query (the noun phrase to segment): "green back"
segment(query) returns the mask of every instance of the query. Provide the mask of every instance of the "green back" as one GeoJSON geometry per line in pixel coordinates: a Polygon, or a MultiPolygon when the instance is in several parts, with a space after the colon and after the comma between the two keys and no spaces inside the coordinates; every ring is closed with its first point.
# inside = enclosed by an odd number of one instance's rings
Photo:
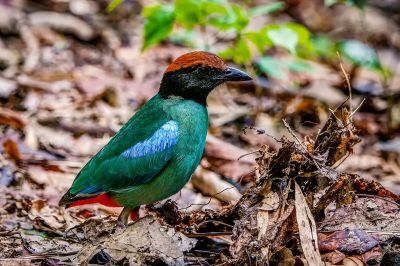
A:
{"type": "Polygon", "coordinates": [[[97,153],[83,168],[76,178],[69,192],[79,198],[107,192],[120,192],[150,181],[167,166],[171,159],[181,157],[185,158],[185,165],[179,165],[183,178],[187,180],[195,169],[201,158],[203,152],[208,124],[208,115],[205,107],[191,101],[187,101],[179,98],[165,100],[156,95],[143,106],[121,129],[102,150],[97,153]],[[179,124],[179,142],[173,149],[155,153],[136,158],[124,158],[121,154],[132,146],[149,138],[163,125],[172,119],[179,124]],[[198,116],[200,120],[193,119],[198,116]]]}

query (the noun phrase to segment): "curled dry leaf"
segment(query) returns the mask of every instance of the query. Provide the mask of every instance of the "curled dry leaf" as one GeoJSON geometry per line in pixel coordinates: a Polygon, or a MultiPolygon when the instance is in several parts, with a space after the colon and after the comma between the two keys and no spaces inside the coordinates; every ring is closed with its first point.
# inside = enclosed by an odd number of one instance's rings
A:
{"type": "Polygon", "coordinates": [[[350,118],[350,114],[347,108],[343,107],[339,107],[334,113],[333,112],[317,137],[315,141],[314,148],[316,154],[325,155],[326,165],[328,166],[332,166],[341,159],[349,152],[352,153],[352,147],[356,144],[362,140],[353,132],[353,130],[350,118]]]}

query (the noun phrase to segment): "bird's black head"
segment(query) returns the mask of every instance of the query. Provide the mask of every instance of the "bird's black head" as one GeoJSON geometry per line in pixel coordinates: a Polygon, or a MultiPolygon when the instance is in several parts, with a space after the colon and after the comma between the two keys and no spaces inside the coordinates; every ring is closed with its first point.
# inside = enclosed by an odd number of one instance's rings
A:
{"type": "Polygon", "coordinates": [[[222,59],[216,55],[208,52],[199,51],[185,54],[176,59],[165,71],[161,84],[159,93],[163,98],[167,98],[171,96],[179,96],[189,100],[193,100],[201,104],[205,105],[208,94],[217,86],[227,81],[242,81],[251,80],[250,76],[242,71],[231,67],[226,66],[222,59]]]}

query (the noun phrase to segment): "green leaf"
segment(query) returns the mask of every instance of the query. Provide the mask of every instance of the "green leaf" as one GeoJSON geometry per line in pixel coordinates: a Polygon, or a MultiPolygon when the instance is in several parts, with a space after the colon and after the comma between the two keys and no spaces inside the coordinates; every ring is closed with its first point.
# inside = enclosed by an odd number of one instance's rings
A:
{"type": "Polygon", "coordinates": [[[273,44],[269,38],[266,35],[264,31],[256,31],[254,32],[249,32],[243,33],[243,37],[244,35],[248,40],[254,44],[260,53],[264,53],[266,47],[272,46],[273,44]]]}
{"type": "Polygon", "coordinates": [[[144,26],[144,43],[142,49],[146,49],[153,45],[157,44],[166,39],[171,31],[175,20],[175,16],[174,7],[171,5],[156,5],[154,6],[145,7],[143,11],[143,15],[146,19],[144,26]]]}
{"type": "Polygon", "coordinates": [[[287,71],[296,72],[309,72],[313,70],[312,66],[308,63],[302,60],[295,60],[287,62],[288,61],[282,61],[273,57],[266,56],[259,59],[258,64],[260,70],[268,75],[277,79],[287,79],[287,71]]]}
{"type": "Polygon", "coordinates": [[[232,12],[234,16],[234,27],[237,31],[241,31],[242,30],[247,26],[249,22],[249,18],[247,14],[243,8],[238,5],[233,5],[232,8],[232,12]]]}
{"type": "Polygon", "coordinates": [[[298,60],[294,60],[294,61],[286,63],[285,64],[288,69],[293,72],[309,72],[313,70],[313,67],[308,63],[304,61],[298,60]]]}
{"type": "Polygon", "coordinates": [[[23,229],[23,233],[26,235],[38,236],[43,238],[47,238],[48,236],[46,232],[42,232],[32,229],[23,229]]]}
{"type": "Polygon", "coordinates": [[[279,46],[287,49],[293,54],[297,53],[296,52],[296,47],[299,41],[299,38],[296,32],[289,28],[285,27],[277,27],[279,28],[267,30],[266,34],[270,39],[275,46],[279,46]]]}
{"type": "Polygon", "coordinates": [[[235,43],[235,45],[231,48],[229,48],[219,54],[222,58],[227,59],[232,59],[235,63],[240,64],[244,64],[250,62],[252,58],[252,56],[250,48],[248,45],[247,41],[243,38],[239,38],[235,43]]]}
{"type": "Polygon", "coordinates": [[[207,9],[204,11],[210,12],[208,16],[207,24],[209,24],[219,29],[224,31],[231,30],[241,31],[247,26],[249,22],[249,18],[247,14],[243,8],[238,5],[218,4],[214,3],[212,4],[218,8],[209,9],[211,4],[207,4],[207,9]]]}
{"type": "Polygon", "coordinates": [[[338,0],[324,0],[324,4],[329,7],[330,6],[332,6],[336,4],[337,2],[338,4],[338,0]]]}
{"type": "Polygon", "coordinates": [[[202,24],[201,17],[201,7],[202,1],[190,0],[176,0],[175,3],[175,8],[176,20],[180,23],[187,28],[191,29],[197,24],[202,24]]]}
{"type": "Polygon", "coordinates": [[[258,63],[257,63],[261,71],[272,77],[279,79],[285,79],[287,76],[283,68],[282,62],[272,57],[263,57],[259,59],[258,63]]]}
{"type": "Polygon", "coordinates": [[[107,13],[108,12],[111,12],[121,4],[124,0],[112,0],[108,5],[106,8],[107,13]]]}
{"type": "Polygon", "coordinates": [[[228,11],[229,5],[225,0],[205,0],[201,5],[203,16],[208,16],[206,17],[213,16],[220,16],[220,15],[224,16],[228,15],[228,11]]]}
{"type": "Polygon", "coordinates": [[[299,47],[305,48],[310,51],[312,50],[312,44],[310,38],[311,34],[308,29],[301,25],[297,23],[287,23],[283,24],[272,24],[265,27],[261,30],[270,41],[273,45],[285,48],[291,52],[292,54],[296,54],[299,47]]]}
{"type": "Polygon", "coordinates": [[[335,41],[334,41],[328,37],[322,36],[316,36],[311,39],[312,45],[317,56],[328,59],[333,59],[337,57],[337,53],[338,49],[335,41]]]}
{"type": "Polygon", "coordinates": [[[380,68],[380,63],[377,55],[374,49],[363,43],[355,40],[348,40],[340,43],[340,50],[342,54],[352,62],[358,65],[370,68],[376,68],[374,69],[380,68]]]}
{"type": "Polygon", "coordinates": [[[280,2],[277,2],[261,5],[255,7],[250,9],[248,12],[249,16],[252,17],[263,15],[271,13],[282,10],[285,6],[285,4],[284,3],[279,1],[280,2]]]}
{"type": "Polygon", "coordinates": [[[307,28],[300,24],[296,23],[287,23],[282,25],[282,26],[292,30],[296,33],[298,37],[298,41],[299,45],[302,45],[307,48],[311,48],[309,47],[312,46],[311,39],[311,34],[309,30],[307,28]]]}
{"type": "Polygon", "coordinates": [[[182,45],[193,48],[199,48],[198,41],[199,37],[195,31],[191,30],[182,29],[178,29],[178,30],[171,33],[169,37],[170,41],[175,44],[182,45]]]}
{"type": "Polygon", "coordinates": [[[251,51],[245,39],[241,38],[236,42],[236,50],[237,52],[234,57],[234,61],[239,64],[243,64],[248,62],[251,60],[252,54],[251,56],[251,51]]]}

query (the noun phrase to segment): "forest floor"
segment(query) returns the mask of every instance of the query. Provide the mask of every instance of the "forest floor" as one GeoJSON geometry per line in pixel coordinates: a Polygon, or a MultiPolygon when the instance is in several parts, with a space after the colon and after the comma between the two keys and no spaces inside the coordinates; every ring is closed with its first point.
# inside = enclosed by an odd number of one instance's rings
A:
{"type": "MultiPolygon", "coordinates": [[[[0,1],[0,207],[0,265],[73,265],[94,264],[241,265],[262,265],[268,261],[273,265],[333,265],[400,265],[400,38],[399,22],[378,7],[368,7],[363,15],[370,34],[360,31],[360,25],[351,19],[356,11],[348,6],[320,11],[330,12],[327,20],[338,28],[334,34],[375,43],[380,59],[394,74],[385,80],[375,72],[346,65],[312,61],[313,71],[289,73],[288,81],[258,77],[255,81],[221,86],[208,99],[210,126],[203,160],[191,180],[183,190],[169,200],[141,209],[142,219],[123,230],[115,227],[115,221],[121,209],[101,206],[82,206],[65,210],[57,205],[61,195],[66,191],[81,168],[157,90],[164,70],[172,60],[191,49],[168,42],[141,53],[142,23],[140,17],[141,1],[128,1],[111,13],[104,12],[106,1],[0,1]],[[292,83],[300,84],[300,88],[293,88],[292,83]]],[[[316,22],[298,12],[299,6],[292,5],[280,16],[280,20],[295,19],[318,31],[316,22]]],[[[277,51],[275,56],[284,57],[277,51]]]]}

